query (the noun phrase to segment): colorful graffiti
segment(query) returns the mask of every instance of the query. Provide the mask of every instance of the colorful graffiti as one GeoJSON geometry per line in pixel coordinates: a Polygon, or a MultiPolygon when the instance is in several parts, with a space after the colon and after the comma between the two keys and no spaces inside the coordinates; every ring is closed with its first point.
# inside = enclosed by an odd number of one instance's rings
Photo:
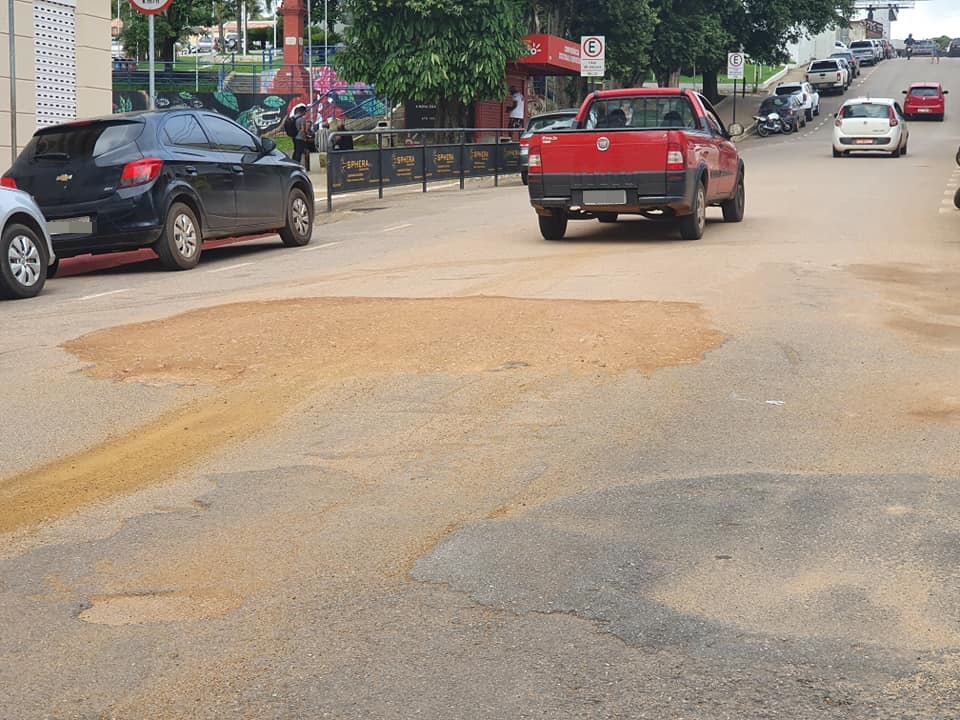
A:
{"type": "MultiPolygon", "coordinates": [[[[231,118],[258,136],[273,135],[281,131],[283,122],[298,98],[294,95],[268,94],[237,94],[227,91],[193,93],[183,92],[158,92],[155,104],[158,109],[182,107],[202,108],[214,111],[231,118]]],[[[117,113],[148,109],[147,93],[143,91],[114,91],[113,96],[113,112],[117,113]]]]}
{"type": "Polygon", "coordinates": [[[388,113],[388,109],[385,102],[377,96],[373,87],[363,83],[345,83],[332,67],[325,66],[314,69],[313,87],[316,107],[315,114],[320,120],[330,120],[348,118],[373,117],[381,117],[388,113]]]}

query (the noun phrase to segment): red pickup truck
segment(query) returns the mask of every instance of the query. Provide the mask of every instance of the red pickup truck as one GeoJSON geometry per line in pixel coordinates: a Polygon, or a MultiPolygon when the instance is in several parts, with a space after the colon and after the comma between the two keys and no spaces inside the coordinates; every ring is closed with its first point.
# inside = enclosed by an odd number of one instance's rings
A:
{"type": "Polygon", "coordinates": [[[720,205],[726,222],[740,222],[744,213],[744,163],[716,111],[702,95],[691,90],[672,88],[635,88],[591,92],[582,105],[571,129],[536,132],[530,140],[528,178],[529,198],[538,215],[541,234],[550,241],[563,238],[569,219],[594,219],[613,223],[620,214],[639,214],[649,217],[676,218],[682,238],[699,239],[704,231],[706,206],[720,205]]]}

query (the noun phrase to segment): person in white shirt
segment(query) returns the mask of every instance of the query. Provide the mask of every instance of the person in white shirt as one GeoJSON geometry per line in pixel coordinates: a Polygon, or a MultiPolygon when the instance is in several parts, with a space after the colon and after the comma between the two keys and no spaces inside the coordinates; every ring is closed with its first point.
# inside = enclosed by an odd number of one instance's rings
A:
{"type": "Polygon", "coordinates": [[[509,128],[522,128],[524,120],[525,104],[523,93],[515,86],[510,86],[511,102],[509,112],[509,128]]]}

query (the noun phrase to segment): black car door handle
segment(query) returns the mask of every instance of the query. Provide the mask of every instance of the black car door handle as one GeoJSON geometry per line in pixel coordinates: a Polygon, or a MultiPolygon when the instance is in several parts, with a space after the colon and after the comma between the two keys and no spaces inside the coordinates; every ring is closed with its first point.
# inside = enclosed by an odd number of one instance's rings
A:
{"type": "Polygon", "coordinates": [[[192,166],[186,166],[184,169],[187,175],[194,176],[196,176],[198,173],[196,168],[192,166]]]}
{"type": "Polygon", "coordinates": [[[231,169],[234,174],[240,175],[244,174],[244,170],[243,170],[242,166],[236,165],[232,165],[231,169]]]}

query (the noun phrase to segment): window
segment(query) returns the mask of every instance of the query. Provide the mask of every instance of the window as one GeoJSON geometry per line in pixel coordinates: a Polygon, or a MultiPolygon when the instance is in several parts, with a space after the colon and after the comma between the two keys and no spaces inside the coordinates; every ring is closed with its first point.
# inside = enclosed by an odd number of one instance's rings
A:
{"type": "Polygon", "coordinates": [[[671,95],[659,96],[629,97],[604,99],[593,102],[589,109],[586,122],[586,129],[602,129],[622,127],[644,129],[669,127],[688,128],[698,128],[698,123],[692,107],[686,97],[671,95]]]}
{"type": "Polygon", "coordinates": [[[203,124],[207,131],[212,144],[217,149],[236,152],[256,152],[259,148],[253,136],[237,125],[225,119],[207,115],[203,115],[203,124]]]}
{"type": "Polygon", "coordinates": [[[910,95],[916,97],[939,97],[939,92],[938,88],[932,87],[915,87],[910,90],[910,95]]]}
{"type": "Polygon", "coordinates": [[[177,146],[209,149],[209,142],[197,120],[191,115],[177,115],[167,120],[163,127],[163,138],[165,143],[177,146]]]}
{"type": "Polygon", "coordinates": [[[890,117],[890,106],[876,103],[862,103],[860,104],[845,106],[842,110],[841,118],[885,119],[890,117]]]}
{"type": "Polygon", "coordinates": [[[98,157],[134,141],[142,131],[144,125],[140,122],[83,122],[57,126],[47,130],[42,130],[35,135],[34,156],[41,159],[69,159],[98,157]]]}

